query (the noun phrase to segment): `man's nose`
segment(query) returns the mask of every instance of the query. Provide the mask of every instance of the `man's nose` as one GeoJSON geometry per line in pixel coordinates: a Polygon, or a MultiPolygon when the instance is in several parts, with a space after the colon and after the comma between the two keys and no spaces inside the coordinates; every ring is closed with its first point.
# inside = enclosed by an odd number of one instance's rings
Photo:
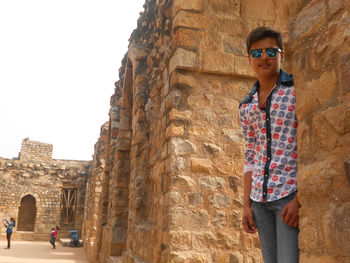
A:
{"type": "Polygon", "coordinates": [[[263,50],[262,52],[261,59],[267,59],[268,55],[267,57],[267,53],[266,50],[263,50]]]}

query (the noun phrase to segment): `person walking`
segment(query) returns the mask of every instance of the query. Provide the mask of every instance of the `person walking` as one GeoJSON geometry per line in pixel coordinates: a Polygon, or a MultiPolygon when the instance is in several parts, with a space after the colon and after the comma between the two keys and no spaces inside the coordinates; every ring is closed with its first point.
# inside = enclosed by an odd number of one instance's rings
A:
{"type": "Polygon", "coordinates": [[[242,218],[243,227],[247,233],[254,233],[258,231],[264,263],[299,263],[298,237],[299,213],[300,204],[298,200],[297,173],[297,129],[298,123],[295,110],[296,100],[293,76],[285,72],[279,67],[284,58],[282,35],[278,31],[265,27],[258,27],[249,34],[246,40],[249,63],[257,75],[257,80],[249,94],[241,102],[239,108],[239,118],[245,139],[244,184],[244,206],[242,218]]]}
{"type": "Polygon", "coordinates": [[[10,249],[10,244],[11,236],[13,232],[13,228],[15,227],[15,220],[14,218],[10,218],[10,222],[6,219],[3,220],[3,223],[6,229],[7,243],[8,241],[7,247],[4,249],[10,249]]]}
{"type": "Polygon", "coordinates": [[[55,227],[57,228],[52,228],[51,235],[50,243],[52,244],[54,250],[56,248],[55,243],[58,233],[59,229],[60,230],[58,226],[55,227]]]}

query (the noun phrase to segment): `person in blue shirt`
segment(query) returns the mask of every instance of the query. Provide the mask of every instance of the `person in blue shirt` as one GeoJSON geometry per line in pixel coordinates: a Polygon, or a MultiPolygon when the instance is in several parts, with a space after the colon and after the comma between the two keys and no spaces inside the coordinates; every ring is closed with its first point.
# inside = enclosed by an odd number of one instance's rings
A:
{"type": "Polygon", "coordinates": [[[13,229],[15,226],[15,220],[16,219],[12,218],[11,217],[10,222],[6,219],[3,220],[3,223],[6,229],[7,240],[8,242],[7,248],[4,249],[10,249],[10,241],[13,230],[13,229]]]}

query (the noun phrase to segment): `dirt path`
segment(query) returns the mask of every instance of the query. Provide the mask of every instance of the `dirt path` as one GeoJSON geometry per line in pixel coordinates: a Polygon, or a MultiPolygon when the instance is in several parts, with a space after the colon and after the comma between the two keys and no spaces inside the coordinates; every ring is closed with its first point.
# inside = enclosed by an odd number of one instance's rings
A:
{"type": "Polygon", "coordinates": [[[18,241],[11,241],[11,249],[3,249],[7,246],[7,242],[3,241],[0,241],[0,262],[3,263],[90,263],[85,255],[83,248],[75,248],[63,247],[57,241],[56,245],[56,249],[52,249],[52,246],[47,242],[18,241]]]}

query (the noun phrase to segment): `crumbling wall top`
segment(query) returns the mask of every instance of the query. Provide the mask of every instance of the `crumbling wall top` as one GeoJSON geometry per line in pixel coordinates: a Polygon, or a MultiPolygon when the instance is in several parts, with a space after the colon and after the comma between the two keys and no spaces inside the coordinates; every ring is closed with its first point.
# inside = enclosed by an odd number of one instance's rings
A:
{"type": "Polygon", "coordinates": [[[19,155],[19,159],[24,161],[45,162],[50,162],[52,159],[53,146],[50,144],[30,140],[29,138],[26,138],[22,140],[21,151],[19,155]]]}

